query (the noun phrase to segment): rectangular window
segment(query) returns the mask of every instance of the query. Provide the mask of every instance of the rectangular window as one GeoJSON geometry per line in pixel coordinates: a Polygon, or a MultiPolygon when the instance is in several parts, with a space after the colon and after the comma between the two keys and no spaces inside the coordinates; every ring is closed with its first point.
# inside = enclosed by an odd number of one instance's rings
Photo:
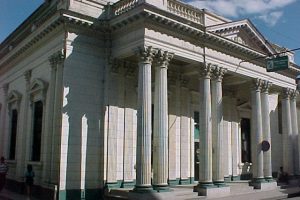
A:
{"type": "Polygon", "coordinates": [[[14,108],[11,112],[11,127],[10,134],[11,132],[10,137],[10,145],[9,158],[10,160],[14,160],[15,159],[16,143],[17,128],[18,114],[17,110],[15,109],[14,108]]]}
{"type": "Polygon", "coordinates": [[[32,147],[32,151],[31,160],[34,161],[40,161],[41,149],[41,139],[42,131],[43,113],[43,105],[42,101],[38,101],[34,103],[34,107],[33,126],[33,134],[32,147]]]}

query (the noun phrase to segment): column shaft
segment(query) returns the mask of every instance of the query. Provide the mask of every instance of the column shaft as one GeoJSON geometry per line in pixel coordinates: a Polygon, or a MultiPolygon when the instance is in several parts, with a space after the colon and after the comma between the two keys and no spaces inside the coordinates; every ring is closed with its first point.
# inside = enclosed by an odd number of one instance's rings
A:
{"type": "Polygon", "coordinates": [[[299,166],[299,155],[298,136],[298,126],[297,111],[296,100],[298,93],[297,91],[293,91],[291,98],[290,105],[291,103],[291,116],[292,122],[291,120],[292,126],[292,137],[294,154],[294,174],[296,175],[300,175],[299,166]]]}
{"type": "Polygon", "coordinates": [[[159,51],[157,55],[157,65],[155,69],[155,87],[154,118],[153,153],[153,185],[155,189],[159,190],[164,188],[168,185],[167,180],[168,182],[168,100],[167,77],[167,68],[169,61],[173,55],[166,52],[159,51]]]}
{"type": "Polygon", "coordinates": [[[199,187],[206,187],[212,184],[212,132],[211,109],[211,93],[210,84],[211,66],[207,64],[202,70],[200,76],[201,76],[200,81],[200,111],[199,115],[200,123],[199,122],[201,132],[200,137],[200,154],[199,175],[199,187]]]}
{"type": "Polygon", "coordinates": [[[262,105],[262,114],[263,134],[263,139],[264,141],[268,141],[270,145],[270,149],[269,150],[264,152],[263,158],[264,164],[264,176],[266,180],[268,180],[272,179],[272,166],[271,147],[272,147],[271,142],[270,120],[269,101],[269,95],[268,90],[270,86],[270,83],[266,81],[264,81],[261,95],[262,105]]]}
{"type": "Polygon", "coordinates": [[[213,182],[216,184],[223,184],[224,182],[224,166],[222,160],[224,152],[223,145],[223,110],[222,87],[222,79],[225,72],[224,68],[219,67],[214,68],[214,78],[212,82],[212,126],[213,142],[212,140],[214,152],[213,155],[213,169],[214,167],[213,182]]]}
{"type": "Polygon", "coordinates": [[[293,163],[293,159],[292,132],[291,112],[290,107],[291,109],[290,102],[290,98],[291,90],[287,88],[286,87],[283,91],[282,106],[282,121],[283,151],[283,170],[289,174],[289,175],[293,175],[294,173],[293,163]]]}
{"type": "Polygon", "coordinates": [[[146,190],[151,188],[151,66],[153,54],[151,48],[146,49],[139,49],[141,58],[139,62],[138,93],[138,97],[137,130],[137,140],[136,177],[136,181],[135,190],[146,190]]]}
{"type": "Polygon", "coordinates": [[[255,84],[254,88],[251,93],[251,103],[252,107],[251,128],[252,156],[253,170],[253,181],[256,182],[260,182],[263,178],[264,180],[263,165],[263,152],[261,148],[261,143],[263,139],[262,126],[261,104],[261,93],[260,95],[262,81],[260,79],[256,79],[254,84],[255,84]]]}

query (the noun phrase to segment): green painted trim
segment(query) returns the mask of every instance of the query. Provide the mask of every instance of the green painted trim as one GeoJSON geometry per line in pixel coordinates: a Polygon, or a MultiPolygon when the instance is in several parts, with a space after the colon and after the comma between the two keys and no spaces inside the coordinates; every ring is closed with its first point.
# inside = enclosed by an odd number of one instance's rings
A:
{"type": "Polygon", "coordinates": [[[154,193],[157,191],[153,190],[152,186],[137,186],[135,185],[134,189],[129,192],[144,193],[154,193]]]}
{"type": "Polygon", "coordinates": [[[225,187],[226,185],[224,181],[214,181],[213,184],[218,187],[225,187]]]}
{"type": "Polygon", "coordinates": [[[107,181],[106,186],[108,189],[112,189],[121,188],[121,186],[123,182],[123,180],[118,180],[115,182],[108,182],[107,181]]]}
{"type": "Polygon", "coordinates": [[[121,188],[133,188],[135,184],[135,181],[123,181],[121,185],[121,188]]]}
{"type": "Polygon", "coordinates": [[[227,176],[229,177],[224,177],[224,181],[226,182],[230,182],[231,180],[231,176],[227,176]]]}
{"type": "Polygon", "coordinates": [[[188,178],[190,179],[190,184],[194,184],[195,182],[195,178],[193,177],[188,178]]]}
{"type": "Polygon", "coordinates": [[[255,186],[259,183],[263,183],[267,181],[263,178],[254,178],[250,181],[252,182],[249,182],[250,187],[251,186],[255,186]]]}
{"type": "Polygon", "coordinates": [[[268,182],[274,182],[277,181],[273,179],[273,177],[265,177],[265,181],[268,182]]]}
{"type": "Polygon", "coordinates": [[[176,185],[180,185],[179,184],[180,179],[178,178],[174,179],[176,180],[168,180],[168,184],[172,186],[176,185]]]}
{"type": "Polygon", "coordinates": [[[180,185],[186,185],[190,184],[190,179],[189,178],[187,179],[180,179],[179,182],[180,185]]]}
{"type": "Polygon", "coordinates": [[[216,186],[211,182],[199,182],[197,186],[195,187],[202,188],[215,188],[216,186]]]}
{"type": "Polygon", "coordinates": [[[232,176],[231,179],[232,181],[236,181],[241,180],[241,179],[240,175],[236,176],[232,176]]]}
{"type": "Polygon", "coordinates": [[[153,185],[153,190],[157,191],[158,192],[170,192],[171,191],[168,185],[153,185]]]}
{"type": "Polygon", "coordinates": [[[60,190],[59,193],[58,199],[61,200],[84,200],[82,199],[88,200],[101,199],[103,195],[103,190],[101,189],[82,189],[84,190],[78,189],[73,189],[71,190],[60,190]]]}

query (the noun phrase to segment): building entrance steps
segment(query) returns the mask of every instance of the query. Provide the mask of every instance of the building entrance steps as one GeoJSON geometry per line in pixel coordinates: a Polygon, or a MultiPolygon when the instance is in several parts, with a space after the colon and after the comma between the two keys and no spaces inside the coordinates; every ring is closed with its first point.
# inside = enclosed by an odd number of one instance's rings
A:
{"type": "Polygon", "coordinates": [[[234,200],[247,200],[252,199],[250,200],[271,199],[287,199],[288,197],[299,196],[300,194],[300,187],[292,185],[288,187],[283,189],[279,186],[272,190],[265,191],[258,189],[254,189],[253,186],[249,186],[249,181],[234,181],[225,184],[230,187],[230,193],[228,196],[218,197],[212,197],[198,196],[198,192],[193,192],[193,188],[196,184],[190,185],[179,185],[170,187],[171,192],[163,192],[159,193],[157,192],[151,193],[139,194],[137,198],[132,198],[132,195],[130,191],[134,188],[128,188],[112,189],[106,199],[141,199],[145,200],[150,199],[160,199],[183,200],[194,200],[211,199],[234,200]]]}

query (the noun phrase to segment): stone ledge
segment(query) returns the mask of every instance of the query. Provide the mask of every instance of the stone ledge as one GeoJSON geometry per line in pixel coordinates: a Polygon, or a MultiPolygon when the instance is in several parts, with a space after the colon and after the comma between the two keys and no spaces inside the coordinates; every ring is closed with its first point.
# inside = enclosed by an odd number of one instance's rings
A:
{"type": "Polygon", "coordinates": [[[197,188],[198,194],[198,196],[205,196],[211,198],[222,197],[231,195],[230,194],[230,187],[228,186],[225,186],[221,187],[215,187],[203,188],[199,187],[197,188]]]}

